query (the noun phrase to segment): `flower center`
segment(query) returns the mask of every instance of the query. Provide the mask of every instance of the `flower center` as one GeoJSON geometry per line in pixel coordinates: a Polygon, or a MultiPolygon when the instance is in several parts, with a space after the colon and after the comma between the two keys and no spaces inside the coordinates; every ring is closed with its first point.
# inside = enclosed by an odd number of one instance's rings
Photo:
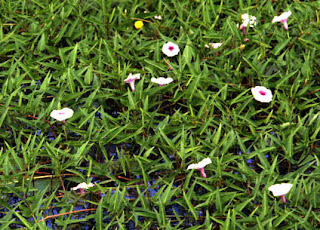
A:
{"type": "Polygon", "coordinates": [[[66,114],[64,112],[60,112],[57,114],[61,115],[66,114]]]}
{"type": "Polygon", "coordinates": [[[267,93],[261,90],[262,91],[259,91],[260,94],[264,96],[267,94],[267,93]]]}
{"type": "Polygon", "coordinates": [[[174,50],[174,47],[173,46],[169,46],[169,50],[172,51],[174,50]]]}

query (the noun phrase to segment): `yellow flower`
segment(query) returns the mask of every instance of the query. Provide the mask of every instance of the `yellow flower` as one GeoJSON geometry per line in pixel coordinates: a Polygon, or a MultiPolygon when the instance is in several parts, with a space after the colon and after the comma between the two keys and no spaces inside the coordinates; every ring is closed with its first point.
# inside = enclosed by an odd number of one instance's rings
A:
{"type": "Polygon", "coordinates": [[[136,21],[134,25],[136,29],[141,29],[143,26],[145,24],[141,21],[136,21]]]}

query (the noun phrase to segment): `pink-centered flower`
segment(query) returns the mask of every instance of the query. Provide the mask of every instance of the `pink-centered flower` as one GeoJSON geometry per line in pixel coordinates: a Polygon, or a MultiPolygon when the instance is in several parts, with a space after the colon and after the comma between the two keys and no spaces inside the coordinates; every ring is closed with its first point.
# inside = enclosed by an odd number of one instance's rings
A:
{"type": "Polygon", "coordinates": [[[174,43],[170,42],[168,42],[164,44],[162,48],[162,52],[169,57],[171,57],[176,56],[179,52],[180,50],[178,45],[174,43]]]}
{"type": "Polygon", "coordinates": [[[210,158],[206,158],[204,159],[198,163],[194,164],[190,164],[187,168],[187,170],[193,169],[197,169],[200,170],[202,177],[206,178],[206,175],[204,169],[205,166],[212,163],[211,159],[210,158]]]}
{"type": "Polygon", "coordinates": [[[124,80],[125,83],[129,83],[132,91],[135,91],[135,86],[134,84],[135,80],[141,79],[140,78],[140,74],[131,75],[133,74],[131,72],[128,77],[124,80]]]}
{"type": "Polygon", "coordinates": [[[274,196],[280,196],[284,204],[286,202],[285,195],[286,194],[289,192],[293,185],[294,184],[286,183],[282,183],[280,184],[276,184],[269,187],[268,190],[272,192],[274,196]]]}
{"type": "Polygon", "coordinates": [[[262,86],[255,86],[257,87],[251,88],[251,90],[252,94],[255,100],[265,103],[267,103],[271,101],[273,96],[271,90],[268,89],[262,86]]]}
{"type": "Polygon", "coordinates": [[[241,17],[243,21],[244,22],[240,25],[239,30],[240,28],[243,32],[243,35],[247,34],[246,33],[246,27],[249,25],[251,27],[255,26],[257,24],[256,19],[256,17],[254,16],[250,16],[250,15],[246,13],[247,14],[242,14],[241,17]]]}
{"type": "Polygon", "coordinates": [[[88,188],[96,186],[92,183],[91,182],[88,184],[84,182],[81,183],[77,185],[78,186],[72,188],[72,190],[80,190],[81,195],[82,194],[84,193],[84,189],[90,189],[88,188]]]}
{"type": "Polygon", "coordinates": [[[151,82],[159,84],[159,86],[163,86],[168,84],[172,82],[174,80],[170,77],[166,78],[162,77],[158,78],[153,78],[152,77],[151,82]]]}
{"type": "Polygon", "coordinates": [[[285,30],[288,30],[288,26],[287,21],[289,17],[292,14],[291,11],[286,12],[283,13],[279,16],[275,16],[272,21],[272,23],[278,22],[282,22],[285,30]]]}
{"type": "Polygon", "coordinates": [[[64,108],[60,110],[53,110],[50,114],[51,117],[59,121],[63,121],[61,122],[65,123],[65,120],[71,117],[72,117],[72,116],[74,112],[72,109],[68,108],[64,108]]]}

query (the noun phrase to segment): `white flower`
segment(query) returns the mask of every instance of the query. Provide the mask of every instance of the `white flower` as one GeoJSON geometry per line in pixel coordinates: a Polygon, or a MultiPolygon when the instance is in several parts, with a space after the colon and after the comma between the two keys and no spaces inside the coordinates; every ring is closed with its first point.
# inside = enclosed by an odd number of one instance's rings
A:
{"type": "Polygon", "coordinates": [[[94,187],[94,184],[90,182],[89,184],[88,184],[84,182],[81,183],[77,185],[77,186],[72,188],[72,190],[76,190],[81,189],[79,190],[84,189],[88,189],[90,187],[94,187]]]}
{"type": "Polygon", "coordinates": [[[190,164],[187,169],[187,170],[194,169],[204,168],[205,166],[213,162],[211,160],[210,158],[206,158],[204,159],[198,163],[194,164],[190,164]]]}
{"type": "Polygon", "coordinates": [[[158,20],[162,20],[162,18],[159,14],[159,16],[158,17],[157,15],[153,17],[158,20]]]}
{"type": "Polygon", "coordinates": [[[251,88],[251,90],[252,94],[255,100],[265,103],[272,101],[272,97],[273,97],[271,90],[268,89],[262,86],[257,86],[253,88],[251,88]]]}
{"type": "Polygon", "coordinates": [[[159,86],[162,86],[170,83],[174,80],[170,77],[169,78],[159,77],[161,78],[156,79],[158,78],[153,78],[152,77],[151,82],[159,84],[159,86]]]}
{"type": "Polygon", "coordinates": [[[251,27],[255,26],[257,24],[256,19],[258,19],[254,16],[252,16],[246,13],[246,14],[241,15],[241,17],[243,21],[242,25],[240,25],[240,29],[242,29],[241,26],[247,27],[248,24],[251,27]]]}
{"type": "Polygon", "coordinates": [[[287,183],[282,183],[280,184],[276,184],[269,187],[268,190],[272,192],[274,196],[281,196],[283,203],[287,202],[286,201],[285,198],[285,194],[287,194],[290,190],[292,188],[293,184],[287,183]]]}
{"type": "Polygon", "coordinates": [[[125,83],[129,83],[132,91],[135,91],[135,86],[134,84],[135,80],[140,79],[140,74],[131,75],[133,74],[131,72],[128,77],[124,80],[125,83]]]}
{"type": "Polygon", "coordinates": [[[217,49],[224,43],[209,43],[210,46],[215,49],[217,49]]]}
{"type": "Polygon", "coordinates": [[[168,42],[164,44],[162,48],[162,52],[169,57],[171,57],[176,56],[179,52],[180,50],[178,45],[174,43],[170,42],[168,42]]]}
{"type": "Polygon", "coordinates": [[[187,168],[187,170],[193,169],[197,169],[200,170],[201,173],[204,178],[206,178],[206,175],[204,171],[204,167],[207,165],[212,163],[211,159],[210,158],[206,158],[204,159],[198,163],[194,164],[190,164],[187,168]]]}
{"type": "Polygon", "coordinates": [[[287,183],[282,183],[280,184],[276,184],[269,187],[268,190],[272,192],[274,196],[279,196],[287,194],[293,186],[293,184],[287,183]]]}
{"type": "Polygon", "coordinates": [[[284,26],[285,30],[288,30],[288,27],[287,20],[292,13],[290,12],[292,11],[290,11],[282,13],[280,16],[275,16],[272,21],[272,23],[278,22],[282,22],[284,26]]]}
{"type": "Polygon", "coordinates": [[[72,109],[68,108],[64,108],[60,110],[53,110],[50,114],[51,117],[59,121],[64,121],[69,118],[72,117],[72,116],[74,112],[72,109]]]}
{"type": "MultiPolygon", "coordinates": [[[[242,14],[241,17],[243,21],[244,22],[240,25],[239,29],[243,30],[243,35],[247,34],[246,33],[246,27],[249,25],[251,27],[255,26],[257,24],[256,19],[256,17],[254,16],[250,16],[250,15],[246,13],[247,14],[242,14]]],[[[238,28],[238,23],[237,26],[238,28]]]]}

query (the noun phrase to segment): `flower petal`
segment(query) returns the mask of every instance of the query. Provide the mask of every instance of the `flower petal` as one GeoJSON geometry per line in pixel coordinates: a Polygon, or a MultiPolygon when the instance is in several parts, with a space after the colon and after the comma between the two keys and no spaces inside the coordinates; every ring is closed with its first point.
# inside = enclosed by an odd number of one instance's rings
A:
{"type": "Polygon", "coordinates": [[[168,42],[164,44],[162,48],[162,52],[169,57],[171,57],[176,56],[179,52],[180,50],[178,45],[174,43],[170,42],[168,42]]]}
{"type": "Polygon", "coordinates": [[[63,121],[71,117],[72,117],[72,116],[74,112],[72,109],[68,108],[64,108],[60,110],[53,110],[50,114],[51,117],[59,121],[63,121]]]}
{"type": "Polygon", "coordinates": [[[269,187],[268,190],[272,192],[274,196],[279,196],[287,194],[290,190],[292,188],[293,184],[287,183],[283,183],[279,184],[276,184],[269,187]]]}
{"type": "Polygon", "coordinates": [[[251,90],[252,94],[255,100],[259,101],[263,103],[267,103],[271,101],[273,96],[271,90],[268,89],[262,86],[257,86],[253,88],[251,88],[251,90]]]}
{"type": "Polygon", "coordinates": [[[206,158],[204,159],[198,163],[194,164],[190,164],[187,168],[187,170],[192,169],[198,169],[203,168],[207,165],[212,163],[211,159],[210,158],[206,158]]]}
{"type": "Polygon", "coordinates": [[[85,189],[89,189],[87,188],[92,187],[96,186],[92,183],[91,182],[88,184],[84,182],[81,183],[77,185],[77,186],[72,188],[72,190],[85,189]]]}
{"type": "Polygon", "coordinates": [[[161,86],[171,83],[173,80],[171,77],[167,78],[162,77],[158,78],[153,78],[152,77],[151,82],[159,84],[161,86]]]}
{"type": "Polygon", "coordinates": [[[287,20],[292,13],[293,12],[290,11],[282,13],[280,16],[275,16],[272,21],[272,23],[278,22],[282,22],[287,20]]]}

